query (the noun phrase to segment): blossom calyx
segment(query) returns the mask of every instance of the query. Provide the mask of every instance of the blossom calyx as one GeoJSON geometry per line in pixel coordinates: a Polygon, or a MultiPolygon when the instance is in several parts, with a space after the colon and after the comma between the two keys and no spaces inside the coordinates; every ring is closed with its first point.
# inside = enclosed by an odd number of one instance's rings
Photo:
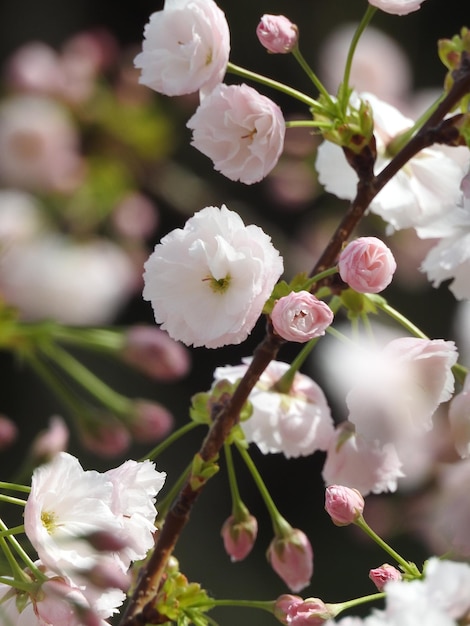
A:
{"type": "Polygon", "coordinates": [[[379,239],[375,237],[360,237],[347,245],[340,254],[338,262],[338,269],[341,277],[351,288],[360,293],[379,293],[389,285],[396,269],[396,262],[390,249],[379,239]]]}
{"type": "Polygon", "coordinates": [[[232,562],[243,560],[251,551],[254,545],[257,536],[258,528],[258,524],[256,518],[247,512],[242,519],[238,519],[233,514],[225,521],[222,527],[221,532],[226,552],[230,557],[232,562]]]}
{"type": "Polygon", "coordinates": [[[257,36],[260,42],[269,52],[282,54],[289,53],[297,46],[298,40],[298,27],[294,24],[286,17],[282,15],[275,15],[265,14],[258,25],[256,31],[257,36]]]}
{"type": "Polygon", "coordinates": [[[281,535],[275,536],[270,545],[267,552],[267,557],[273,569],[293,592],[298,592],[307,586],[310,582],[311,577],[313,573],[313,551],[310,543],[305,533],[298,529],[291,528],[281,535]]]}
{"type": "Polygon", "coordinates": [[[327,304],[307,291],[302,291],[298,292],[292,292],[276,301],[272,310],[271,319],[275,332],[285,340],[303,343],[320,336],[324,335],[326,329],[332,322],[334,317],[333,313],[327,304]]]}
{"type": "Polygon", "coordinates": [[[351,488],[339,485],[331,485],[326,488],[325,501],[325,509],[330,516],[334,524],[338,526],[348,525],[355,522],[362,515],[364,508],[364,499],[360,492],[356,489],[351,488]]]}

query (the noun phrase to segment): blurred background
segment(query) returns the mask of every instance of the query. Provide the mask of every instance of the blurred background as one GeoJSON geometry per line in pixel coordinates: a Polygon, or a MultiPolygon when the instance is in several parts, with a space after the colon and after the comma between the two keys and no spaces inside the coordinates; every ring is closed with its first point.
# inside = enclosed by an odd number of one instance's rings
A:
{"type": "MultiPolygon", "coordinates": [[[[249,187],[231,182],[213,171],[211,163],[189,145],[190,133],[184,126],[198,104],[195,96],[168,99],[138,85],[132,60],[140,49],[144,24],[163,3],[138,0],[117,2],[0,0],[0,247],[0,293],[7,305],[17,307],[24,321],[51,319],[79,327],[111,325],[116,328],[153,323],[152,307],[141,299],[143,262],[161,237],[204,206],[225,204],[249,222],[263,227],[285,258],[286,278],[311,269],[347,204],[323,193],[316,179],[314,165],[317,139],[305,130],[288,131],[285,151],[277,167],[265,181],[249,187]]],[[[370,90],[414,118],[438,95],[445,71],[436,54],[436,40],[457,34],[469,15],[462,0],[427,0],[419,12],[401,18],[378,13],[360,48],[352,79],[359,90],[370,90]]],[[[303,592],[333,602],[374,591],[366,573],[386,560],[384,555],[349,528],[334,528],[323,510],[322,456],[287,460],[279,455],[264,456],[253,449],[253,456],[281,512],[311,537],[317,568],[311,586],[303,592]]],[[[254,32],[262,13],[285,14],[299,26],[301,51],[333,93],[341,77],[342,63],[353,28],[367,6],[363,0],[219,1],[231,27],[232,61],[310,93],[310,84],[290,56],[270,56],[259,44],[254,32]]],[[[230,496],[224,468],[205,490],[177,549],[182,571],[218,598],[272,599],[287,590],[266,563],[264,553],[271,539],[270,523],[246,468],[237,463],[242,497],[260,524],[259,538],[253,553],[244,562],[231,565],[219,537],[221,526],[230,513],[230,496]]],[[[0,451],[1,479],[12,480],[31,460],[31,443],[48,425],[52,415],[61,415],[70,431],[68,450],[79,457],[85,467],[104,469],[147,453],[148,446],[120,438],[92,446],[86,422],[78,425],[68,406],[13,350],[0,352],[1,381],[0,410],[17,427],[16,438],[0,451]]],[[[197,349],[175,355],[181,368],[166,382],[165,376],[149,377],[108,354],[73,349],[72,354],[123,396],[159,402],[173,414],[176,426],[185,424],[191,395],[210,388],[214,367],[236,363],[251,353],[264,333],[261,322],[245,344],[216,351],[197,349]]],[[[388,300],[432,337],[458,338],[469,347],[468,307],[458,306],[446,287],[432,289],[417,269],[432,242],[417,240],[410,231],[401,231],[388,240],[397,258],[399,269],[388,300]]],[[[392,496],[372,496],[368,500],[369,521],[411,560],[422,561],[435,546],[435,538],[423,535],[419,505],[434,491],[433,463],[448,452],[443,444],[419,479],[392,496]]],[[[204,432],[198,429],[170,448],[159,459],[156,467],[167,472],[169,483],[176,479],[198,447],[204,432]]],[[[344,419],[344,401],[336,396],[314,355],[307,371],[324,386],[337,421],[344,419]]],[[[235,625],[241,618],[257,625],[275,623],[271,617],[227,609],[213,614],[222,625],[235,625]]],[[[280,104],[287,119],[308,118],[308,111],[295,102],[263,90],[280,104]]],[[[372,216],[361,227],[361,233],[384,235],[383,223],[372,216]]],[[[279,357],[288,361],[296,352],[289,346],[279,357]]]]}

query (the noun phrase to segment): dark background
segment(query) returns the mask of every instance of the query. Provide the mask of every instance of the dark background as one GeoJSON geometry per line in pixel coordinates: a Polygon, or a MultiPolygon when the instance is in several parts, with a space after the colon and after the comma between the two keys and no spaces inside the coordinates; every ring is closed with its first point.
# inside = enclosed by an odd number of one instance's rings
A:
{"type": "MultiPolygon", "coordinates": [[[[318,454],[311,458],[286,461],[278,455],[262,456],[254,451],[254,457],[276,503],[292,524],[305,530],[311,538],[315,552],[316,570],[312,584],[304,593],[333,602],[374,591],[367,578],[368,568],[380,565],[386,556],[367,541],[360,539],[352,528],[334,528],[323,510],[323,485],[320,474],[322,459],[318,454]]],[[[189,527],[184,533],[177,550],[182,569],[190,579],[199,582],[218,598],[248,597],[254,599],[271,599],[287,590],[265,563],[264,554],[272,535],[269,522],[250,477],[240,466],[240,484],[244,500],[260,523],[260,536],[254,552],[245,562],[231,566],[219,538],[220,527],[230,512],[230,501],[223,462],[220,474],[206,489],[196,507],[189,527]]],[[[21,44],[36,39],[58,46],[69,36],[88,28],[99,26],[110,30],[123,46],[140,43],[144,26],[152,12],[163,4],[144,0],[97,1],[93,0],[0,0],[0,61],[21,44]]],[[[300,27],[302,53],[315,66],[318,49],[326,35],[339,23],[358,20],[366,4],[361,0],[259,0],[220,0],[219,5],[226,13],[232,32],[232,61],[288,82],[299,89],[309,88],[303,75],[290,58],[271,57],[261,51],[255,35],[255,28],[262,13],[284,13],[300,27]]],[[[415,88],[438,86],[445,72],[436,55],[436,40],[457,33],[468,17],[468,4],[459,0],[427,0],[419,12],[403,18],[378,14],[373,23],[398,39],[412,60],[415,88]]],[[[93,362],[93,367],[111,383],[129,395],[152,397],[171,407],[180,423],[184,423],[191,394],[210,387],[214,366],[237,362],[252,351],[262,333],[262,324],[243,346],[219,351],[193,350],[193,376],[188,380],[167,386],[157,385],[106,361],[93,362]]],[[[16,417],[21,426],[23,442],[43,427],[46,416],[61,411],[57,402],[28,371],[24,371],[9,355],[0,355],[3,412],[16,417]]],[[[188,153],[184,145],[179,152],[185,165],[213,182],[213,192],[219,205],[232,197],[255,208],[276,232],[289,233],[296,221],[290,215],[270,212],[264,184],[247,189],[214,175],[208,162],[188,153]]],[[[453,298],[442,288],[439,308],[429,315],[429,303],[437,294],[428,290],[413,299],[412,294],[401,295],[401,305],[425,331],[434,336],[444,336],[453,308],[453,298]]],[[[157,467],[168,472],[170,481],[183,469],[200,442],[201,432],[197,432],[164,453],[157,467]]],[[[274,623],[273,619],[262,614],[226,609],[213,614],[221,624],[229,626],[242,620],[257,625],[274,623]]],[[[423,560],[427,552],[416,537],[401,535],[393,538],[394,546],[409,559],[423,560]]],[[[136,298],[119,317],[118,323],[152,322],[152,314],[147,304],[136,298]]],[[[2,469],[6,474],[22,454],[16,446],[13,452],[4,454],[1,460],[2,469]]],[[[88,466],[105,467],[106,461],[83,455],[75,441],[71,447],[88,466]]],[[[163,224],[173,228],[175,219],[168,207],[163,206],[163,224]]],[[[145,451],[142,447],[132,451],[135,459],[145,451]]],[[[287,351],[280,356],[287,361],[289,355],[287,351]]]]}

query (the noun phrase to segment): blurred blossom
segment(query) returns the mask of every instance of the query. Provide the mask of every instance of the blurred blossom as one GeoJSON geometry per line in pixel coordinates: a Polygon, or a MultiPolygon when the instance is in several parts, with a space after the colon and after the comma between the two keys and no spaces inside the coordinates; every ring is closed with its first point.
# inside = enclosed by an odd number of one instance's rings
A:
{"type": "MultiPolygon", "coordinates": [[[[408,58],[398,43],[388,35],[374,27],[368,26],[359,41],[355,52],[351,70],[350,85],[358,92],[366,91],[373,93],[379,98],[395,104],[400,105],[407,96],[411,86],[411,68],[408,58]]],[[[351,40],[356,28],[356,24],[346,24],[340,26],[327,36],[322,45],[319,57],[319,68],[318,73],[330,93],[336,93],[339,85],[343,81],[344,68],[351,40]]]]}
{"type": "Polygon", "coordinates": [[[454,328],[455,333],[458,339],[457,343],[459,347],[460,362],[465,366],[470,367],[470,300],[458,302],[455,313],[454,328]]]}
{"type": "Polygon", "coordinates": [[[39,202],[33,196],[26,192],[14,189],[5,189],[0,191],[0,246],[2,249],[1,255],[4,249],[21,242],[27,242],[40,233],[44,226],[41,215],[39,202]]]}
{"type": "Polygon", "coordinates": [[[394,233],[393,237],[389,239],[388,243],[397,262],[397,267],[394,276],[394,282],[398,287],[406,292],[414,293],[418,290],[429,288],[429,283],[420,268],[425,257],[435,243],[434,239],[422,239],[418,237],[414,229],[403,229],[394,233]]]}
{"type": "Polygon", "coordinates": [[[96,238],[88,241],[79,242],[57,234],[50,234],[23,245],[14,246],[4,251],[0,258],[0,287],[6,300],[11,304],[18,307],[23,317],[29,319],[53,318],[63,323],[82,325],[95,325],[109,322],[133,292],[137,284],[136,272],[125,252],[110,241],[96,238]]]}
{"type": "Polygon", "coordinates": [[[113,210],[111,217],[112,222],[115,229],[118,234],[127,238],[140,240],[148,238],[153,234],[157,227],[159,219],[158,209],[152,201],[144,195],[138,192],[132,192],[124,197],[113,210]]]}
{"type": "Polygon", "coordinates": [[[129,426],[130,432],[136,441],[142,443],[152,443],[160,441],[169,434],[173,427],[174,423],[174,419],[171,413],[164,407],[161,404],[140,400],[135,401],[132,417],[132,421],[129,426]]]}
{"type": "Polygon", "coordinates": [[[419,9],[424,0],[369,0],[369,3],[374,6],[385,12],[395,15],[406,15],[419,9]]]}
{"type": "Polygon", "coordinates": [[[343,423],[338,426],[328,449],[322,475],[327,485],[338,484],[355,489],[364,496],[370,493],[395,492],[397,487],[397,479],[404,475],[401,470],[402,464],[392,443],[381,446],[377,441],[371,442],[356,434],[349,423],[343,423]]]}
{"type": "Polygon", "coordinates": [[[18,435],[18,429],[14,422],[9,418],[4,415],[0,414],[0,451],[4,450],[10,447],[16,439],[18,435]]]}
{"type": "Polygon", "coordinates": [[[27,189],[43,191],[70,192],[77,188],[83,179],[84,167],[79,151],[79,141],[77,132],[66,110],[58,102],[43,96],[21,95],[5,99],[0,105],[0,181],[5,185],[23,187],[27,189]]]}
{"type": "Polygon", "coordinates": [[[58,53],[45,43],[37,41],[33,41],[25,44],[14,51],[7,61],[4,72],[7,86],[11,89],[32,94],[56,95],[60,92],[63,82],[62,70],[58,53]]]}
{"type": "Polygon", "coordinates": [[[155,327],[138,325],[128,329],[124,336],[125,342],[121,356],[124,360],[149,376],[158,380],[171,381],[180,378],[188,373],[190,366],[190,353],[182,344],[171,339],[167,333],[155,327]]]}
{"type": "Polygon", "coordinates": [[[128,430],[120,420],[113,416],[103,412],[95,414],[95,421],[80,424],[79,431],[80,439],[84,447],[95,454],[105,458],[110,458],[122,455],[129,447],[131,443],[131,436],[128,430]]]}
{"type": "Polygon", "coordinates": [[[51,416],[48,428],[37,435],[31,445],[30,453],[35,462],[38,464],[51,460],[57,454],[67,449],[69,438],[69,431],[63,419],[58,416],[51,416]]]}
{"type": "Polygon", "coordinates": [[[277,205],[281,205],[281,208],[288,211],[303,208],[309,202],[318,195],[320,189],[316,182],[315,177],[311,168],[305,161],[288,157],[283,157],[266,180],[267,190],[273,202],[277,205]]]}
{"type": "Polygon", "coordinates": [[[208,157],[213,161],[215,169],[231,180],[249,185],[259,182],[269,174],[275,166],[282,152],[285,133],[285,123],[282,112],[277,104],[248,85],[230,85],[220,84],[208,95],[204,98],[195,113],[186,124],[193,131],[191,145],[208,157]]]}
{"type": "Polygon", "coordinates": [[[462,458],[466,458],[470,456],[470,375],[467,375],[464,386],[461,392],[454,396],[450,403],[448,412],[451,436],[457,451],[462,458]]]}

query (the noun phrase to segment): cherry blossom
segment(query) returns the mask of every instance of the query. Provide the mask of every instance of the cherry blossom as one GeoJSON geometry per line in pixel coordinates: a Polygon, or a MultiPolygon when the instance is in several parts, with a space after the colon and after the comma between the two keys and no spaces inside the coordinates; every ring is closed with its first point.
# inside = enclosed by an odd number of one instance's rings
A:
{"type": "Polygon", "coordinates": [[[256,30],[257,36],[261,44],[270,52],[283,54],[291,52],[297,44],[298,38],[298,28],[289,19],[282,15],[274,15],[264,14],[256,30]]]}
{"type": "Polygon", "coordinates": [[[203,89],[208,92],[221,82],[226,70],[230,49],[230,37],[229,28],[224,14],[213,0],[165,0],[164,10],[152,13],[144,31],[143,51],[135,57],[135,65],[142,70],[139,82],[159,92],[169,96],[188,94],[203,89]]]}
{"type": "Polygon", "coordinates": [[[275,167],[283,148],[285,129],[285,122],[280,108],[271,100],[247,85],[230,85],[220,84],[205,98],[186,125],[193,131],[191,144],[213,161],[215,169],[231,180],[252,184],[260,181],[275,167]]]}
{"type": "Polygon", "coordinates": [[[198,212],[186,222],[184,229],[176,229],[163,238],[145,264],[143,298],[151,301],[156,321],[174,339],[190,345],[214,348],[229,344],[237,344],[245,340],[253,328],[262,311],[264,305],[283,270],[283,261],[270,239],[260,228],[254,225],[246,226],[238,215],[223,205],[220,209],[216,207],[208,207],[198,212]]]}
{"type": "Polygon", "coordinates": [[[374,237],[361,237],[349,243],[341,252],[338,262],[338,268],[342,280],[355,290],[361,293],[379,293],[389,285],[392,280],[396,267],[396,262],[390,250],[381,240],[374,237]]]}
{"type": "MultiPolygon", "coordinates": [[[[384,219],[389,225],[389,231],[415,227],[420,237],[435,236],[426,232],[427,226],[437,218],[442,216],[454,208],[461,196],[460,183],[468,162],[461,164],[438,146],[434,146],[423,150],[410,160],[385,186],[370,203],[370,210],[384,219]]],[[[352,200],[356,194],[357,176],[354,170],[348,165],[341,148],[330,142],[323,142],[319,148],[316,163],[320,181],[328,191],[342,198],[352,200]]],[[[360,93],[359,97],[371,105],[374,117],[374,131],[378,153],[374,173],[380,172],[391,159],[387,152],[388,145],[397,136],[407,130],[413,125],[413,121],[405,117],[394,107],[380,100],[371,93],[360,93]]],[[[353,95],[351,101],[353,105],[358,105],[358,97],[353,95]]]]}
{"type": "Polygon", "coordinates": [[[306,291],[292,292],[288,295],[277,300],[272,311],[271,318],[275,332],[285,340],[303,343],[320,336],[324,335],[326,329],[333,321],[333,313],[327,304],[313,295],[306,291]]]}
{"type": "MultiPolygon", "coordinates": [[[[279,393],[271,388],[290,367],[287,363],[272,361],[261,376],[257,384],[251,393],[249,399],[253,407],[253,413],[249,419],[240,423],[247,440],[255,443],[264,454],[282,452],[287,458],[310,455],[317,450],[327,450],[334,432],[334,428],[329,406],[321,388],[310,378],[304,374],[296,373],[289,393],[279,393]]],[[[216,368],[214,375],[215,381],[226,379],[233,383],[242,377],[248,366],[246,358],[243,365],[216,368]]]]}
{"type": "Polygon", "coordinates": [[[376,7],[385,12],[396,15],[406,15],[419,9],[424,0],[369,0],[369,4],[376,7]]]}

